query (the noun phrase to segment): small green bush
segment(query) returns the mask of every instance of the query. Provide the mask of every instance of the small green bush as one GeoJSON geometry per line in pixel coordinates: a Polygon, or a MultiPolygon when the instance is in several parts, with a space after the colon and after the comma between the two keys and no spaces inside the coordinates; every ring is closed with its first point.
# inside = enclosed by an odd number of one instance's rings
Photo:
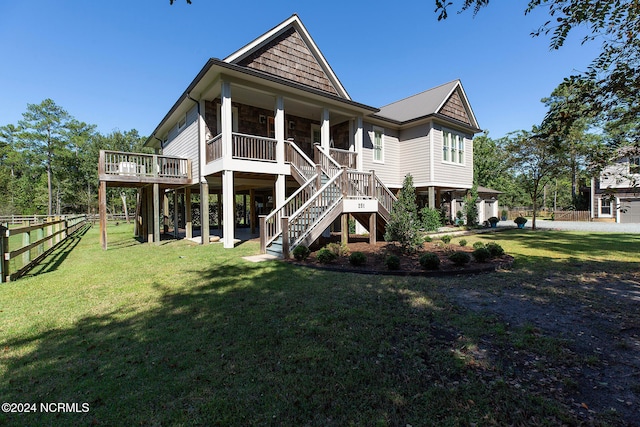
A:
{"type": "Polygon", "coordinates": [[[492,257],[499,257],[503,255],[504,255],[504,249],[497,243],[493,242],[486,244],[486,248],[490,253],[492,257]]]}
{"type": "Polygon", "coordinates": [[[488,222],[492,224],[497,224],[499,221],[500,220],[496,217],[490,217],[489,219],[488,217],[488,222]]]}
{"type": "Polygon", "coordinates": [[[293,255],[296,260],[300,261],[304,260],[309,256],[310,252],[309,248],[303,245],[298,245],[300,246],[295,247],[293,251],[293,255]]]}
{"type": "Polygon", "coordinates": [[[398,270],[400,267],[400,260],[398,256],[394,255],[390,255],[386,257],[385,262],[386,267],[390,270],[398,270]]]}
{"type": "Polygon", "coordinates": [[[520,216],[514,219],[514,223],[519,224],[526,224],[527,220],[526,218],[520,216]]]}
{"type": "Polygon", "coordinates": [[[343,243],[339,243],[335,242],[333,243],[329,243],[326,247],[326,248],[334,253],[337,257],[348,256],[349,254],[349,249],[347,245],[343,243]]]}
{"type": "Polygon", "coordinates": [[[472,247],[475,249],[484,248],[485,246],[485,244],[483,242],[477,241],[473,243],[472,247]]]}
{"type": "Polygon", "coordinates": [[[442,242],[446,244],[449,244],[452,238],[450,235],[443,235],[441,238],[442,242]]]}
{"type": "Polygon", "coordinates": [[[424,207],[420,212],[422,227],[425,231],[435,231],[444,224],[442,222],[442,217],[440,211],[435,209],[432,209],[428,207],[424,207]]]}
{"type": "Polygon", "coordinates": [[[436,253],[426,252],[419,257],[419,262],[422,267],[427,270],[435,270],[439,268],[440,260],[436,253]]]}
{"type": "Polygon", "coordinates": [[[365,254],[361,252],[357,251],[350,254],[349,259],[349,263],[355,266],[360,266],[366,264],[367,260],[367,258],[365,254]]]}
{"type": "Polygon", "coordinates": [[[460,239],[459,242],[458,242],[461,247],[465,247],[467,244],[467,240],[464,239],[460,239]]]}
{"type": "Polygon", "coordinates": [[[428,235],[425,235],[423,239],[423,241],[428,243],[433,241],[432,237],[428,235]]]}
{"type": "Polygon", "coordinates": [[[457,251],[449,255],[449,259],[456,265],[458,266],[462,266],[467,264],[470,262],[471,258],[469,254],[465,252],[459,251],[457,251]]]}
{"type": "Polygon", "coordinates": [[[491,258],[491,254],[489,250],[485,247],[482,247],[475,249],[472,254],[474,259],[478,262],[485,262],[491,258]]]}
{"type": "Polygon", "coordinates": [[[319,250],[316,255],[316,258],[319,262],[324,264],[329,263],[335,260],[338,256],[332,251],[326,247],[319,250]]]}

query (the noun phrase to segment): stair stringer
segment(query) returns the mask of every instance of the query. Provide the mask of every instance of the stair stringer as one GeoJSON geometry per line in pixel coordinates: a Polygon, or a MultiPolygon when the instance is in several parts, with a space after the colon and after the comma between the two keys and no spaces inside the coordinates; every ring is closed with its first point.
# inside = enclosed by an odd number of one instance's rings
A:
{"type": "Polygon", "coordinates": [[[324,215],[320,220],[314,222],[314,224],[310,227],[302,238],[292,244],[290,248],[291,251],[297,246],[303,245],[308,247],[316,241],[322,234],[343,212],[343,203],[342,199],[327,212],[324,215]]]}

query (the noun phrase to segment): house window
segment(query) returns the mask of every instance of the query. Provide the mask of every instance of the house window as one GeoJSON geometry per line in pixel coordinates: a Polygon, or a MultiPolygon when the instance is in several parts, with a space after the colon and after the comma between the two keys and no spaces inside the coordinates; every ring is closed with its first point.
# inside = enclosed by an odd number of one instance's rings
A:
{"type": "Polygon", "coordinates": [[[611,200],[606,198],[601,198],[603,199],[600,199],[601,204],[600,205],[600,216],[611,216],[611,200]]]}
{"type": "Polygon", "coordinates": [[[184,116],[179,119],[177,127],[179,132],[181,130],[185,127],[186,123],[186,113],[184,116]]]}
{"type": "Polygon", "coordinates": [[[640,174],[640,157],[631,157],[629,160],[629,173],[632,174],[640,174]]]}
{"type": "Polygon", "coordinates": [[[384,133],[382,129],[378,128],[374,128],[373,149],[373,161],[378,162],[384,162],[384,146],[383,148],[384,140],[384,133]]]}
{"type": "Polygon", "coordinates": [[[463,135],[457,134],[450,131],[442,130],[443,140],[443,162],[447,162],[459,164],[464,164],[465,141],[463,135]]]}

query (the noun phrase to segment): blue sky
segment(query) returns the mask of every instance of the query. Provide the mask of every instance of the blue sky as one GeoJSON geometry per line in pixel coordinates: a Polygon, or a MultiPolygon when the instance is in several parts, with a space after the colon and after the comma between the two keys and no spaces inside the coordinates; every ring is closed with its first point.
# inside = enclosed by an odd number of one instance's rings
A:
{"type": "Polygon", "coordinates": [[[547,37],[532,38],[529,34],[548,19],[543,10],[524,17],[527,0],[494,0],[475,17],[469,12],[457,15],[453,9],[448,20],[438,22],[433,0],[411,1],[326,1],[320,2],[281,1],[273,2],[194,0],[191,6],[180,0],[170,7],[169,0],[137,0],[125,2],[74,0],[32,0],[26,1],[0,0],[0,125],[19,122],[28,103],[38,103],[49,97],[79,120],[97,125],[100,132],[135,129],[145,136],[151,132],[210,57],[223,58],[289,17],[297,13],[354,101],[379,107],[457,78],[461,80],[481,127],[497,138],[517,129],[529,129],[543,119],[545,108],[540,99],[549,95],[565,76],[585,70],[597,53],[598,45],[594,43],[581,46],[579,35],[572,35],[565,47],[557,51],[549,51],[547,37]]]}

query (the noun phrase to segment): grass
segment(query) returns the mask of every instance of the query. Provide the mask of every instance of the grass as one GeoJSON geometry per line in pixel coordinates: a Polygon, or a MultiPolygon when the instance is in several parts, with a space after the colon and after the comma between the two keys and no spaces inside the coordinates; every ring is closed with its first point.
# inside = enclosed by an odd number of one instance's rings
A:
{"type": "MultiPolygon", "coordinates": [[[[535,349],[535,357],[561,360],[564,343],[542,336],[532,325],[511,326],[494,317],[462,309],[443,296],[445,288],[469,284],[469,278],[434,279],[368,276],[317,271],[274,261],[254,264],[240,258],[258,252],[258,243],[248,242],[226,251],[218,243],[204,248],[181,241],[168,241],[154,247],[133,241],[130,226],[109,227],[109,251],[100,251],[96,227],[55,253],[27,278],[0,286],[0,401],[89,403],[89,413],[25,414],[0,414],[1,425],[436,425],[577,424],[575,413],[554,399],[521,382],[506,360],[494,356],[496,351],[535,349]]],[[[640,238],[631,236],[507,232],[477,238],[487,242],[496,238],[508,253],[515,254],[518,271],[477,276],[495,289],[521,281],[537,282],[550,263],[561,271],[576,271],[575,263],[593,263],[622,271],[640,260],[636,250],[640,238]],[[551,238],[560,240],[553,251],[548,250],[551,238]],[[598,249],[614,240],[617,248],[598,249]]]]}

